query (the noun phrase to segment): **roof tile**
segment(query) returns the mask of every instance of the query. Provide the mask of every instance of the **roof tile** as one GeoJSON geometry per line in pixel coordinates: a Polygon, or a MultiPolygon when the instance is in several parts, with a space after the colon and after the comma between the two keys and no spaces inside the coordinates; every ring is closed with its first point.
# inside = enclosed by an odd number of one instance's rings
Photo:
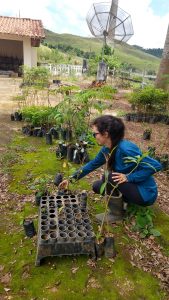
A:
{"type": "Polygon", "coordinates": [[[41,20],[35,20],[27,18],[20,18],[8,17],[0,16],[0,33],[7,34],[11,34],[23,36],[28,36],[32,38],[44,38],[45,36],[43,25],[41,20]]]}

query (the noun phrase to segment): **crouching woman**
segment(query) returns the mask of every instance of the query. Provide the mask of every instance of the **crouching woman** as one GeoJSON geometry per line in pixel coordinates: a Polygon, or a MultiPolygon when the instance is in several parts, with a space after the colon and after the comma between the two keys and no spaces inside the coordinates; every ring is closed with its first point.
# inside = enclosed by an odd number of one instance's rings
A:
{"type": "MultiPolygon", "coordinates": [[[[136,144],[128,140],[124,139],[125,129],[123,121],[119,118],[109,115],[103,115],[93,120],[91,124],[93,135],[96,139],[97,143],[102,147],[94,159],[87,163],[70,177],[70,180],[74,179],[78,180],[105,164],[107,165],[108,175],[106,180],[104,174],[101,179],[100,179],[93,183],[93,188],[94,192],[99,194],[101,190],[103,194],[111,195],[113,190],[117,189],[121,192],[124,201],[128,203],[134,203],[143,206],[147,206],[151,205],[156,201],[158,193],[157,185],[153,176],[153,174],[161,170],[162,166],[159,162],[147,155],[144,155],[136,144]],[[105,181],[104,189],[101,188],[105,181]]],[[[68,184],[68,180],[63,180],[60,185],[59,188],[66,188],[68,184]]]]}

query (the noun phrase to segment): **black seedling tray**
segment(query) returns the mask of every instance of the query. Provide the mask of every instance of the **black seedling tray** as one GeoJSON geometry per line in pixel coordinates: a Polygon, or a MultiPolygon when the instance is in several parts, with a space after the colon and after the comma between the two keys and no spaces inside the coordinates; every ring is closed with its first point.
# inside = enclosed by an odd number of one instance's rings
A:
{"type": "Polygon", "coordinates": [[[88,213],[87,208],[81,205],[80,197],[77,195],[65,195],[61,196],[42,196],[39,211],[38,239],[37,251],[36,266],[40,265],[42,259],[49,256],[77,255],[86,254],[92,257],[95,257],[95,235],[92,228],[88,213]]]}

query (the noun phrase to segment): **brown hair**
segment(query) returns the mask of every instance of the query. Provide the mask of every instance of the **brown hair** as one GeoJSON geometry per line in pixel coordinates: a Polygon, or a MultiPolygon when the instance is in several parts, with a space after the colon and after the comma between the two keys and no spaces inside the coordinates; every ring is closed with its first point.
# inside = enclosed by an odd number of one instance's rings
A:
{"type": "Polygon", "coordinates": [[[104,115],[94,119],[91,123],[91,126],[96,126],[99,132],[99,133],[103,134],[106,132],[107,132],[109,137],[110,137],[112,144],[111,150],[111,155],[108,162],[108,168],[111,169],[112,169],[114,162],[116,149],[114,149],[118,144],[124,137],[125,130],[125,126],[122,120],[119,118],[109,115],[104,115]]]}

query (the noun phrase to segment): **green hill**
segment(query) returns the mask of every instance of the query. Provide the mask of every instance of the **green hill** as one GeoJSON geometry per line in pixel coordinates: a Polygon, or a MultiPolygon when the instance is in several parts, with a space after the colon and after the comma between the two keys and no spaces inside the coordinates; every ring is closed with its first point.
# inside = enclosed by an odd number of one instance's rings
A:
{"type": "MultiPolygon", "coordinates": [[[[115,55],[118,56],[121,62],[131,64],[131,68],[134,68],[140,71],[147,70],[156,72],[158,69],[160,61],[160,59],[154,56],[144,52],[138,49],[137,48],[125,43],[120,43],[122,44],[115,44],[115,55]]],[[[99,40],[95,38],[83,37],[70,34],[60,34],[47,30],[45,30],[46,37],[44,42],[51,45],[55,46],[62,45],[66,46],[70,46],[74,48],[77,48],[85,52],[94,52],[98,55],[101,51],[102,45],[102,41],[99,40]]]]}

